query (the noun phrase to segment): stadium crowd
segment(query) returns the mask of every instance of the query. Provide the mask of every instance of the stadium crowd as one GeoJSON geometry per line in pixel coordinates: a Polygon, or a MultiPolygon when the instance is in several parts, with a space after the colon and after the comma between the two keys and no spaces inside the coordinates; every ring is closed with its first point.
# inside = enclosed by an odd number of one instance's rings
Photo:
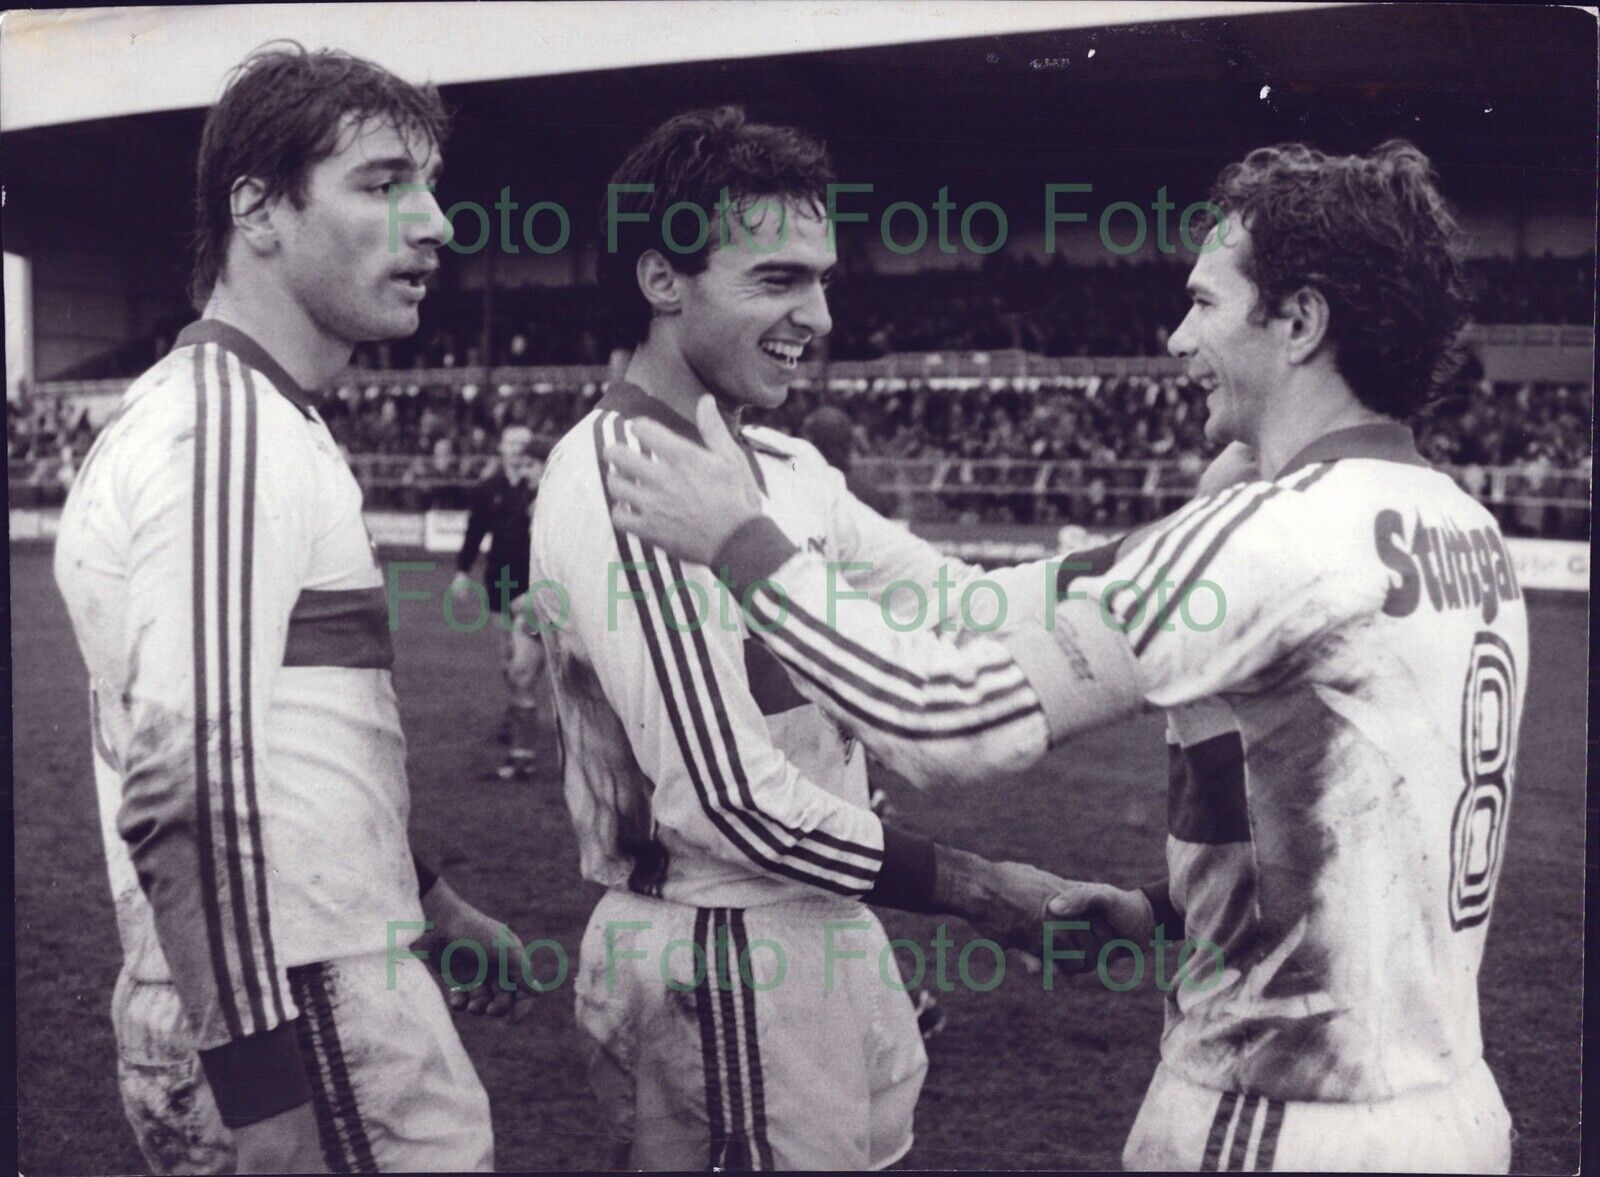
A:
{"type": "MultiPolygon", "coordinates": [[[[852,450],[861,457],[902,463],[955,460],[958,483],[1019,485],[1019,493],[921,491],[895,505],[908,513],[1040,522],[1064,516],[1108,524],[1170,505],[1204,464],[1204,393],[1181,376],[1105,375],[984,380],[834,379],[804,383],[766,423],[800,433],[810,413],[824,403],[843,409],[853,423],[852,450]],[[1161,477],[1133,468],[1088,473],[1084,464],[1164,462],[1161,477]],[[1040,461],[1068,463],[1042,487],[1035,484],[1040,461]],[[1067,490],[1091,488],[1105,484],[1088,499],[1067,490]]],[[[430,301],[429,326],[413,341],[360,348],[349,378],[324,402],[323,413],[346,453],[361,458],[370,493],[398,507],[454,506],[489,459],[505,426],[526,425],[547,444],[583,415],[600,393],[600,382],[576,373],[562,380],[514,371],[532,365],[605,363],[611,343],[604,309],[593,288],[497,290],[493,355],[501,368],[482,380],[436,378],[437,370],[478,368],[483,354],[481,312],[474,299],[430,301]]],[[[903,275],[849,274],[829,292],[835,324],[824,359],[843,361],[907,352],[1017,349],[1045,356],[1164,354],[1167,327],[1183,317],[1182,268],[1152,263],[1099,267],[1031,264],[997,256],[983,269],[903,275]]],[[[1431,461],[1458,468],[1472,490],[1557,499],[1587,498],[1593,396],[1590,386],[1491,383],[1471,365],[1418,422],[1420,444],[1431,461]],[[1492,487],[1486,469],[1517,466],[1518,474],[1492,487]]],[[[43,394],[7,404],[12,500],[59,501],[94,436],[87,408],[43,394]]],[[[1474,262],[1481,322],[1589,322],[1593,258],[1474,262]]],[[[1506,523],[1511,527],[1576,529],[1566,510],[1506,523]]],[[[882,478],[888,464],[865,462],[882,478]]]]}
{"type": "MultiPolygon", "coordinates": [[[[865,360],[901,352],[1017,349],[1044,356],[1132,356],[1165,354],[1168,333],[1187,311],[1183,265],[1152,262],[1076,266],[1059,257],[1042,264],[1004,253],[989,256],[981,268],[892,274],[842,268],[829,293],[835,328],[825,345],[828,359],[865,360]]],[[[603,363],[616,341],[596,286],[565,288],[532,287],[501,289],[494,292],[487,352],[495,365],[603,363]]],[[[1476,290],[1476,320],[1485,323],[1590,324],[1593,314],[1593,255],[1583,257],[1485,258],[1468,264],[1476,290]]],[[[475,292],[431,305],[423,330],[411,340],[357,349],[356,364],[370,369],[480,366],[485,353],[483,296],[475,292]]]]}

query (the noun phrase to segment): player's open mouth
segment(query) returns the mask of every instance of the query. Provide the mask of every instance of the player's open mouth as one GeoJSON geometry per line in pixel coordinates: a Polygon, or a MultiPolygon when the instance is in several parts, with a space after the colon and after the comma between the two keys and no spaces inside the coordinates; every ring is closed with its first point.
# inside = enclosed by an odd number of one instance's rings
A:
{"type": "Polygon", "coordinates": [[[805,345],[791,342],[774,340],[763,340],[758,345],[763,351],[783,365],[786,370],[795,370],[805,350],[805,345]]]}

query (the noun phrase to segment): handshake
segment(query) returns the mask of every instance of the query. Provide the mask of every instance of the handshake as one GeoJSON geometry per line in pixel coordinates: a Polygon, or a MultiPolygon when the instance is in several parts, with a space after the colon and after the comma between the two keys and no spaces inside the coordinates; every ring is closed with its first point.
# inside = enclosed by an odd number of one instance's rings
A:
{"type": "Polygon", "coordinates": [[[1064,972],[1079,973],[1094,970],[1101,948],[1114,940],[1125,939],[1142,946],[1154,935],[1158,921],[1152,902],[1142,891],[1124,889],[1108,884],[1068,880],[1023,863],[992,861],[939,843],[935,848],[937,873],[933,903],[938,912],[958,915],[994,941],[1021,954],[1030,971],[1038,971],[1044,944],[1052,944],[1052,968],[1067,960],[1064,972]],[[1046,924],[1056,924],[1047,937],[1046,924]]]}

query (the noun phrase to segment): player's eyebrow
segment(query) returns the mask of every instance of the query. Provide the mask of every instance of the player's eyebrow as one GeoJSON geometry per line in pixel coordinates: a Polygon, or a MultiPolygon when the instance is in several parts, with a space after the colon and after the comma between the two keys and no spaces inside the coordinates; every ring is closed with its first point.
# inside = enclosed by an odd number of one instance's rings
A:
{"type": "MultiPolygon", "coordinates": [[[[354,171],[357,176],[385,172],[393,172],[401,174],[408,174],[415,171],[418,165],[415,159],[408,155],[400,154],[363,161],[354,171]]],[[[434,162],[424,178],[426,182],[437,183],[442,173],[442,160],[435,158],[434,162]]]]}
{"type": "Polygon", "coordinates": [[[757,275],[773,274],[791,277],[800,277],[817,275],[825,280],[832,277],[837,269],[836,264],[820,270],[814,266],[793,262],[765,261],[758,263],[751,268],[751,272],[757,275]]]}
{"type": "Polygon", "coordinates": [[[1200,280],[1190,279],[1186,284],[1186,292],[1191,298],[1202,296],[1214,298],[1216,293],[1210,287],[1200,280]]]}

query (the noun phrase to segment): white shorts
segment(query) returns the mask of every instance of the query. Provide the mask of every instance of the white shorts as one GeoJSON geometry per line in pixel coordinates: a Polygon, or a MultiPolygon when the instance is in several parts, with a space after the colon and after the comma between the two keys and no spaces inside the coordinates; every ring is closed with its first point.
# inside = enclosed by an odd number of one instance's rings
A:
{"type": "MultiPolygon", "coordinates": [[[[462,1046],[441,993],[425,965],[414,959],[398,958],[391,988],[386,957],[375,955],[289,969],[290,988],[301,1013],[296,1027],[323,1153],[330,1171],[491,1170],[493,1145],[487,1096],[462,1046]]],[[[125,1109],[143,1154],[156,1172],[231,1172],[234,1160],[231,1139],[219,1119],[174,988],[169,983],[133,981],[120,977],[112,1009],[119,1047],[119,1077],[125,1109]]]]}
{"type": "Polygon", "coordinates": [[[912,1147],[914,1111],[928,1064],[916,1020],[891,952],[881,977],[878,954],[888,941],[875,915],[858,903],[829,897],[743,909],[695,908],[614,890],[600,900],[584,935],[576,991],[576,1016],[588,1044],[590,1075],[614,1149],[603,1161],[639,1169],[877,1169],[895,1163],[912,1147]],[[832,987],[824,950],[830,922],[833,948],[832,987]]]}
{"type": "Polygon", "coordinates": [[[1165,1064],[1158,1067],[1122,1154],[1123,1166],[1130,1170],[1206,1170],[1505,1173],[1510,1165],[1510,1119],[1489,1068],[1481,1060],[1454,1083],[1377,1103],[1294,1102],[1204,1088],[1180,1077],[1165,1064]]]}

